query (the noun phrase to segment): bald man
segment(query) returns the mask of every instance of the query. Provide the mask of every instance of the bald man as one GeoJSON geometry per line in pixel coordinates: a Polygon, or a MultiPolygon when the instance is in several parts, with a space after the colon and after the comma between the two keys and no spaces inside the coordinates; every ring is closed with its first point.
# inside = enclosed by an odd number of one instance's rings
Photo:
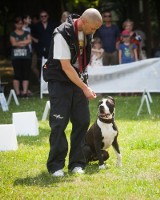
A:
{"type": "Polygon", "coordinates": [[[83,153],[84,137],[90,123],[90,117],[88,104],[88,100],[96,98],[96,95],[92,89],[88,87],[87,82],[88,76],[86,68],[90,60],[91,48],[91,40],[95,32],[102,24],[102,17],[98,10],[89,7],[81,16],[74,14],[70,15],[65,22],[55,29],[54,31],[47,63],[44,67],[44,79],[48,82],[48,86],[50,102],[51,107],[49,121],[51,129],[50,138],[50,149],[47,164],[47,168],[49,173],[56,177],[64,176],[65,159],[68,152],[68,144],[65,133],[65,130],[70,120],[72,124],[72,129],[70,135],[70,147],[68,168],[71,172],[80,174],[84,173],[86,162],[86,160],[83,153]]]}

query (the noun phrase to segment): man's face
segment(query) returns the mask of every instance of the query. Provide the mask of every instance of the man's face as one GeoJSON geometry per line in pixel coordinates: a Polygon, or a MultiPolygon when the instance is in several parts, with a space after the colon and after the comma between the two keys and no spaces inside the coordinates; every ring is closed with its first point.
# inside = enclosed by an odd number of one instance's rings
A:
{"type": "Polygon", "coordinates": [[[92,23],[87,21],[85,21],[83,25],[83,31],[85,35],[94,34],[98,28],[102,25],[100,22],[96,22],[92,23]]]}
{"type": "Polygon", "coordinates": [[[112,21],[112,17],[110,12],[107,12],[103,13],[102,17],[103,15],[103,20],[104,22],[108,22],[112,21]]]}
{"type": "Polygon", "coordinates": [[[46,12],[42,12],[40,15],[40,19],[42,23],[45,22],[49,21],[48,20],[48,14],[46,12]]]}

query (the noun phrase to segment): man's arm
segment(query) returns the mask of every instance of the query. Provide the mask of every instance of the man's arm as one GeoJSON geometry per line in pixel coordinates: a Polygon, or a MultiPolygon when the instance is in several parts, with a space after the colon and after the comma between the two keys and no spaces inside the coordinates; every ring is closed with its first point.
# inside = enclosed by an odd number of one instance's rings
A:
{"type": "Polygon", "coordinates": [[[88,99],[92,99],[96,98],[96,94],[80,79],[77,73],[73,67],[71,66],[70,61],[71,60],[65,59],[61,60],[63,59],[60,60],[62,67],[62,69],[71,81],[76,84],[79,88],[81,88],[85,95],[88,99]]]}

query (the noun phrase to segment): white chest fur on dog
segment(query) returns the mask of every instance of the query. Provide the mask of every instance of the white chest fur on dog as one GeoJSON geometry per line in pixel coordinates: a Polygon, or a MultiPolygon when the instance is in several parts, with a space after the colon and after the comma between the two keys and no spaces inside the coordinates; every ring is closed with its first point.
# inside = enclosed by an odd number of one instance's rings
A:
{"type": "Polygon", "coordinates": [[[104,138],[102,142],[104,143],[104,147],[103,148],[104,150],[108,148],[113,142],[114,139],[117,134],[117,133],[118,132],[113,129],[113,125],[114,124],[110,123],[109,124],[101,122],[98,118],[97,121],[97,123],[101,130],[102,135],[104,138]]]}

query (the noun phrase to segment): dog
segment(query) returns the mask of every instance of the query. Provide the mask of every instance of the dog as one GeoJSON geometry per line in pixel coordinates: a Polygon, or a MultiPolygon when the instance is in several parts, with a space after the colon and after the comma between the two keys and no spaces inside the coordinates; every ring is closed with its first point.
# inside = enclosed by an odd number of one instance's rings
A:
{"type": "Polygon", "coordinates": [[[106,161],[109,157],[109,153],[105,150],[107,149],[112,145],[115,151],[117,158],[116,166],[122,166],[122,157],[120,153],[119,146],[117,139],[118,135],[118,130],[114,120],[115,102],[114,98],[110,96],[109,96],[105,98],[103,98],[99,101],[98,108],[98,117],[93,125],[90,127],[85,136],[85,145],[84,149],[85,155],[87,162],[88,163],[92,161],[99,161],[99,169],[105,169],[104,161],[106,161]]]}

